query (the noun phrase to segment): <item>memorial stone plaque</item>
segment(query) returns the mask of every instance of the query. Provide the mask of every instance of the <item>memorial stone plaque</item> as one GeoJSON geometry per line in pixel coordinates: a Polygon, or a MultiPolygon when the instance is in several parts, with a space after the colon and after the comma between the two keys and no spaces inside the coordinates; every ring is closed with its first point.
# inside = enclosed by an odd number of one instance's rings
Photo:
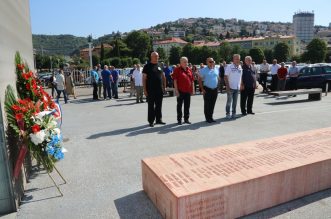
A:
{"type": "Polygon", "coordinates": [[[236,218],[298,198],[331,187],[331,127],[273,138],[195,151],[145,159],[142,162],[142,174],[144,190],[160,212],[163,218],[236,218]]]}

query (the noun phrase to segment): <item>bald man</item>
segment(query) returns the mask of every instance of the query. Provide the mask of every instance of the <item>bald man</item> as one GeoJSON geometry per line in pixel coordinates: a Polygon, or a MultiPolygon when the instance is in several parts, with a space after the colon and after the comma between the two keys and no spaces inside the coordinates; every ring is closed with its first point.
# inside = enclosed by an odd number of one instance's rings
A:
{"type": "Polygon", "coordinates": [[[144,66],[143,71],[143,81],[144,93],[147,98],[148,104],[148,120],[150,127],[154,127],[154,120],[156,125],[157,124],[163,125],[167,124],[162,121],[162,107],[163,95],[165,92],[166,83],[166,79],[164,73],[158,63],[159,58],[159,54],[156,52],[151,52],[151,59],[149,63],[144,66]]]}

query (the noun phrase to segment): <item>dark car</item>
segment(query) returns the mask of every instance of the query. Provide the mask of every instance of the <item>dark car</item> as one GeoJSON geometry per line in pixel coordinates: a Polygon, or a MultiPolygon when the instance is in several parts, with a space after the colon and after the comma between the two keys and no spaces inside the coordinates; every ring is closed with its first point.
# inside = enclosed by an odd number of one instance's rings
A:
{"type": "MultiPolygon", "coordinates": [[[[319,64],[315,65],[311,65],[304,67],[299,71],[299,75],[297,81],[297,88],[300,89],[318,88],[322,88],[324,91],[327,83],[329,88],[328,89],[330,92],[331,88],[331,66],[327,65],[319,64]]],[[[289,84],[288,82],[287,85],[289,84]]]]}

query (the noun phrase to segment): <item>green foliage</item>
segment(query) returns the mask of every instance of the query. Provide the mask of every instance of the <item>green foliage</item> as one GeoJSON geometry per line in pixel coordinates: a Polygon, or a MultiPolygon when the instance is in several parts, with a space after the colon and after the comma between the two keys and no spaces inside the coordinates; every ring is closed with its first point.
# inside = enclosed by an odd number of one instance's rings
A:
{"type": "Polygon", "coordinates": [[[170,64],[178,64],[180,60],[182,49],[179,47],[172,47],[170,50],[169,60],[170,64]]]}
{"type": "Polygon", "coordinates": [[[59,55],[57,54],[70,56],[71,55],[79,48],[87,47],[88,41],[86,37],[78,37],[71,35],[36,35],[34,34],[32,38],[33,40],[33,46],[37,51],[38,53],[42,53],[49,55],[59,55]]]}
{"type": "Polygon", "coordinates": [[[93,66],[95,66],[100,63],[100,59],[99,56],[95,55],[92,55],[92,62],[93,66]]]}
{"type": "Polygon", "coordinates": [[[167,62],[167,56],[165,51],[164,48],[160,47],[158,47],[156,51],[159,55],[160,61],[167,62]]]}
{"type": "Polygon", "coordinates": [[[285,62],[289,60],[290,53],[290,49],[288,45],[285,43],[278,43],[274,48],[273,57],[279,61],[277,62],[285,62]]]}
{"type": "Polygon", "coordinates": [[[101,43],[101,48],[100,55],[100,59],[103,60],[105,59],[105,50],[104,45],[105,44],[101,43]]]}
{"type": "Polygon", "coordinates": [[[273,51],[270,49],[264,49],[263,53],[264,52],[265,59],[266,59],[268,63],[272,63],[273,57],[273,51]]]}
{"type": "Polygon", "coordinates": [[[146,58],[148,54],[147,54],[150,50],[152,46],[150,37],[146,32],[140,31],[134,31],[130,33],[129,33],[125,40],[126,43],[129,49],[131,49],[131,56],[137,58],[138,58],[142,61],[144,61],[146,58]]]}
{"type": "Polygon", "coordinates": [[[221,58],[227,62],[230,62],[232,59],[233,52],[232,47],[229,42],[224,42],[220,45],[219,50],[219,54],[220,58],[221,58]]]}
{"type": "Polygon", "coordinates": [[[134,58],[132,62],[134,63],[132,64],[140,64],[140,60],[138,58],[134,58]]]}
{"type": "Polygon", "coordinates": [[[309,43],[307,47],[307,52],[302,56],[303,60],[307,62],[314,63],[324,62],[326,58],[327,50],[327,45],[325,41],[320,39],[315,38],[309,43]]]}
{"type": "Polygon", "coordinates": [[[262,49],[256,47],[254,48],[253,48],[249,50],[249,54],[256,63],[262,63],[262,62],[264,58],[264,54],[262,50],[262,49]]]}
{"type": "Polygon", "coordinates": [[[122,66],[121,58],[117,57],[113,57],[115,58],[111,58],[109,61],[110,63],[109,64],[113,66],[118,67],[122,66]]]}

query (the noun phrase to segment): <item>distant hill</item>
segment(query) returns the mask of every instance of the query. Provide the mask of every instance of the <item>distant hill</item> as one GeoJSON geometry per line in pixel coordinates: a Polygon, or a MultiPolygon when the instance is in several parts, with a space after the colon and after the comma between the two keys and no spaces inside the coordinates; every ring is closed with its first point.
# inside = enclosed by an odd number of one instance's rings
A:
{"type": "MultiPolygon", "coordinates": [[[[184,18],[171,22],[167,22],[148,28],[141,30],[145,31],[153,37],[153,39],[157,39],[171,36],[169,33],[179,31],[184,31],[186,36],[182,38],[190,43],[196,40],[216,41],[221,40],[227,36],[232,37],[255,36],[268,36],[277,34],[282,35],[289,35],[293,34],[292,23],[288,22],[287,23],[266,21],[264,22],[239,20],[234,18],[233,19],[211,18],[184,18]]],[[[37,52],[44,50],[44,54],[52,55],[57,54],[68,55],[79,54],[79,50],[88,46],[86,37],[78,37],[71,35],[33,35],[33,45],[37,52]]],[[[110,43],[115,36],[122,37],[126,37],[127,33],[112,32],[93,40],[94,46],[103,43],[110,43]]],[[[315,28],[315,33],[321,30],[327,29],[327,27],[316,25],[315,28]]]]}
{"type": "Polygon", "coordinates": [[[42,49],[44,53],[44,54],[51,55],[59,54],[71,56],[73,54],[79,52],[79,49],[88,45],[87,38],[85,37],[78,37],[71,35],[37,35],[33,34],[33,45],[34,49],[36,49],[38,53],[42,53],[42,49]]]}

